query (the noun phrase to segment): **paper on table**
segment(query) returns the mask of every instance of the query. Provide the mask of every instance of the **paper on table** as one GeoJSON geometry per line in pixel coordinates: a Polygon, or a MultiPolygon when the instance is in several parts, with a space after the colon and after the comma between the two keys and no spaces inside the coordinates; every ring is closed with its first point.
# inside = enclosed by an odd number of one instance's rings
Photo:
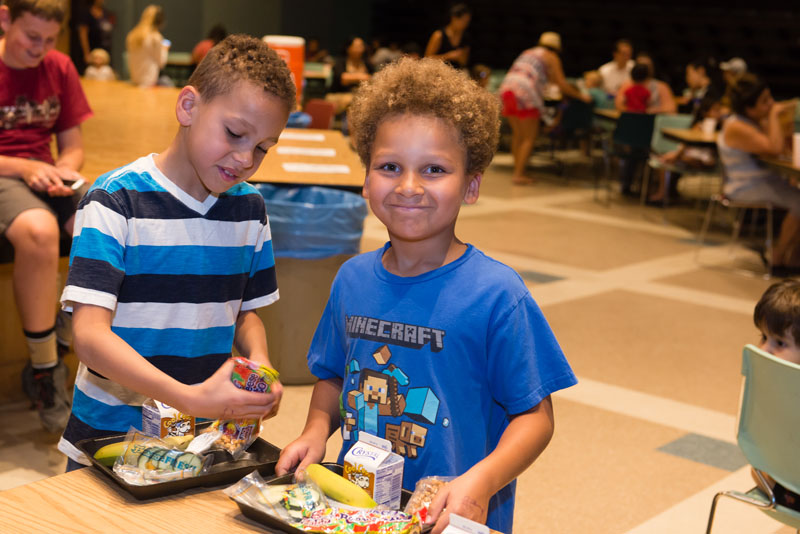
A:
{"type": "Polygon", "coordinates": [[[334,157],[337,151],[333,148],[318,148],[310,147],[288,146],[277,146],[276,150],[278,154],[291,155],[322,156],[320,157],[334,157]]]}
{"type": "Polygon", "coordinates": [[[281,165],[286,172],[307,173],[330,174],[350,174],[350,168],[348,165],[336,164],[318,164],[295,162],[285,162],[281,165]]]}
{"type": "Polygon", "coordinates": [[[300,140],[313,141],[324,141],[325,137],[323,133],[299,132],[295,132],[283,131],[278,139],[300,140]]]}

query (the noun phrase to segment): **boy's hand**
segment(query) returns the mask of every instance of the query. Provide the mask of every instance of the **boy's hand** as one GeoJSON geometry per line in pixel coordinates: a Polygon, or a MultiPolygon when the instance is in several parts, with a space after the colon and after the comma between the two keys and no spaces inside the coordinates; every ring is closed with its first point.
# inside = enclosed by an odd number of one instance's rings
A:
{"type": "Polygon", "coordinates": [[[325,446],[324,441],[321,445],[318,441],[304,435],[302,435],[282,450],[278,461],[275,467],[276,475],[281,476],[293,470],[303,470],[309,465],[313,463],[319,463],[324,458],[325,452],[325,446]]]}
{"type": "Polygon", "coordinates": [[[428,522],[436,522],[431,534],[440,534],[449,523],[449,514],[453,513],[485,525],[487,517],[490,495],[486,494],[486,484],[467,473],[447,484],[439,490],[429,508],[428,517],[428,522]]]}
{"type": "Polygon", "coordinates": [[[279,385],[268,393],[261,393],[248,391],[237,388],[231,380],[233,361],[229,359],[210,377],[206,381],[190,387],[190,396],[185,402],[186,412],[196,417],[204,417],[214,419],[257,419],[273,416],[277,410],[282,394],[282,386],[279,385]]]}
{"type": "Polygon", "coordinates": [[[71,196],[74,192],[69,186],[64,184],[63,180],[76,181],[83,178],[80,174],[70,169],[54,166],[47,163],[35,160],[29,160],[22,175],[23,181],[34,191],[47,194],[50,196],[71,196]]]}

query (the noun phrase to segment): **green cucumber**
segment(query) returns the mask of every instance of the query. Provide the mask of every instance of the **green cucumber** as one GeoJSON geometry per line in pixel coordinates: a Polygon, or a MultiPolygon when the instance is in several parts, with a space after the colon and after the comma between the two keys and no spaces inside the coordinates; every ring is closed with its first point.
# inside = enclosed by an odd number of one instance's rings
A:
{"type": "Polygon", "coordinates": [[[200,457],[192,453],[185,453],[176,460],[174,468],[176,470],[183,470],[190,469],[192,476],[196,476],[202,467],[203,461],[200,457]]]}
{"type": "Polygon", "coordinates": [[[158,465],[158,469],[165,470],[175,470],[175,463],[177,459],[185,453],[181,450],[171,449],[161,458],[158,465]]]}
{"type": "Polygon", "coordinates": [[[168,451],[167,449],[159,447],[150,447],[141,454],[138,463],[139,469],[156,470],[160,460],[168,451]]]}

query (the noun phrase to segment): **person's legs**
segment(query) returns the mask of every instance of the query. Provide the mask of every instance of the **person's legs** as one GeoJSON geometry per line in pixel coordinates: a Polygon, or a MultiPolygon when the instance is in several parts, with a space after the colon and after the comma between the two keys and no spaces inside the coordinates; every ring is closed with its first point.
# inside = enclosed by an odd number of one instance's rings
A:
{"type": "Polygon", "coordinates": [[[525,119],[518,119],[518,126],[519,138],[512,179],[513,183],[518,184],[529,184],[533,182],[533,178],[527,177],[525,173],[530,155],[533,151],[538,134],[540,122],[538,118],[527,118],[525,119]]]}
{"type": "Polygon", "coordinates": [[[55,307],[57,300],[57,288],[59,245],[59,228],[56,216],[46,209],[36,208],[23,211],[15,217],[4,234],[14,249],[13,287],[17,306],[30,353],[30,366],[23,371],[23,387],[39,411],[42,422],[47,430],[54,432],[63,430],[70,412],[69,396],[66,389],[67,371],[63,363],[59,361],[56,347],[55,320],[55,307]]]}
{"type": "Polygon", "coordinates": [[[784,265],[792,267],[796,267],[800,266],[800,219],[789,211],[784,218],[778,239],[773,250],[773,265],[784,265]]]}

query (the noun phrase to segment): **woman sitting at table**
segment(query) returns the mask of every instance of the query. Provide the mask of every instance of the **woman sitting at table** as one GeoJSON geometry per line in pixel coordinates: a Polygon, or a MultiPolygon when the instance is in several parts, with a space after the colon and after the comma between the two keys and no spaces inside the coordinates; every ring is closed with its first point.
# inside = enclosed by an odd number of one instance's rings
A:
{"type": "Polygon", "coordinates": [[[794,101],[776,103],[764,81],[752,74],[745,74],[730,89],[730,103],[734,114],[725,121],[717,141],[719,156],[725,170],[724,193],[731,200],[749,202],[768,202],[789,212],[784,219],[777,242],[773,248],[772,267],[800,267],[800,189],[765,167],[758,157],[774,157],[782,154],[785,147],[785,134],[782,127],[780,115],[796,106],[794,101]]]}
{"type": "Polygon", "coordinates": [[[361,37],[351,36],[346,42],[344,49],[344,55],[334,63],[330,93],[326,94],[326,100],[332,101],[336,106],[336,114],[343,112],[349,105],[352,98],[352,93],[361,82],[369,80],[373,72],[372,66],[366,59],[366,46],[364,41],[361,37]]]}
{"type": "Polygon", "coordinates": [[[561,48],[561,39],[559,34],[554,32],[543,32],[537,46],[523,51],[514,62],[502,82],[498,90],[502,100],[502,114],[508,121],[512,130],[511,150],[514,164],[512,182],[518,185],[533,184],[535,180],[525,175],[526,166],[538,135],[540,122],[545,106],[544,92],[549,83],[556,85],[563,95],[591,103],[592,99],[590,95],[583,93],[566,81],[559,55],[561,48]]]}

